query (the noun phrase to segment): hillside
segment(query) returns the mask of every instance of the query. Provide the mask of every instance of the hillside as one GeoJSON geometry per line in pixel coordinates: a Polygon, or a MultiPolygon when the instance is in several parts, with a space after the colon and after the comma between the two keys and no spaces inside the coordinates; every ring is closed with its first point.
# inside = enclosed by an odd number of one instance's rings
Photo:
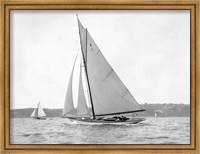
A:
{"type": "MultiPolygon", "coordinates": [[[[30,117],[31,114],[34,110],[34,108],[27,108],[23,109],[15,109],[10,111],[10,117],[13,118],[25,118],[30,117]]],[[[44,108],[44,112],[46,113],[47,117],[61,117],[62,113],[62,109],[48,109],[44,108]]]]}
{"type": "Polygon", "coordinates": [[[189,117],[190,115],[190,105],[182,104],[145,104],[141,106],[145,109],[147,110],[144,112],[139,113],[140,116],[147,117],[151,117],[156,115],[158,117],[189,117]]]}
{"type": "MultiPolygon", "coordinates": [[[[190,115],[190,105],[182,104],[146,104],[148,103],[141,105],[142,107],[143,108],[147,110],[143,112],[137,112],[133,114],[129,114],[130,117],[130,115],[146,117],[155,117],[153,116],[162,117],[189,117],[190,115]]],[[[23,109],[15,109],[10,111],[10,117],[13,118],[25,118],[30,117],[31,113],[33,112],[34,108],[27,108],[23,109]]],[[[44,112],[46,113],[47,117],[61,117],[62,113],[62,109],[50,109],[44,108],[44,112]]]]}

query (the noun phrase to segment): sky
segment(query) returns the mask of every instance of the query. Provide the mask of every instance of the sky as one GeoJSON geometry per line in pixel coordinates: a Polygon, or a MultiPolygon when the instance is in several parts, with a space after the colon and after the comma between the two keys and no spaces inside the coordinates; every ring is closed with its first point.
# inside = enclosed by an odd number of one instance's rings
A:
{"type": "MultiPolygon", "coordinates": [[[[36,107],[39,100],[43,108],[63,108],[68,82],[72,68],[77,52],[80,51],[80,44],[76,14],[78,14],[80,20],[84,27],[86,27],[103,54],[123,82],[127,87],[139,104],[150,103],[148,104],[163,103],[190,104],[190,10],[93,10],[12,10],[10,17],[10,76],[10,105],[11,109],[36,107]]],[[[75,91],[74,100],[77,100],[75,91]]]]}

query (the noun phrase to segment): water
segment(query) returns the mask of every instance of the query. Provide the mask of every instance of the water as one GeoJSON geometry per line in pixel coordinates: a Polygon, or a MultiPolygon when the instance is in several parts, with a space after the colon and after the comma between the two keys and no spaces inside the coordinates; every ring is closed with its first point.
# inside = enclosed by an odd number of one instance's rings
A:
{"type": "Polygon", "coordinates": [[[36,120],[29,118],[15,118],[11,119],[10,124],[10,143],[13,144],[190,144],[190,117],[173,117],[171,118],[146,118],[146,120],[138,124],[130,125],[132,124],[122,125],[85,125],[73,123],[69,122],[66,118],[49,118],[46,120],[36,120]]]}

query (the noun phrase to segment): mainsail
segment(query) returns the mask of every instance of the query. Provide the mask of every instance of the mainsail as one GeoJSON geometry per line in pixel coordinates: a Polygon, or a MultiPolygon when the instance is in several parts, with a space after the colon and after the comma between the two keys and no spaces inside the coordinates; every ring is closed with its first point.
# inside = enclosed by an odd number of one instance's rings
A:
{"type": "Polygon", "coordinates": [[[74,62],[72,70],[68,84],[68,86],[65,99],[64,105],[64,109],[62,115],[62,117],[73,117],[76,113],[76,111],[74,107],[73,99],[72,86],[73,74],[76,61],[78,54],[77,54],[74,62]]]}
{"type": "Polygon", "coordinates": [[[100,50],[96,44],[87,30],[82,25],[78,19],[79,31],[81,42],[82,51],[85,61],[85,66],[87,70],[87,73],[90,84],[90,90],[92,97],[92,101],[94,113],[96,115],[112,115],[117,114],[134,112],[143,111],[143,110],[137,102],[123,83],[110,65],[104,57],[100,50]]]}

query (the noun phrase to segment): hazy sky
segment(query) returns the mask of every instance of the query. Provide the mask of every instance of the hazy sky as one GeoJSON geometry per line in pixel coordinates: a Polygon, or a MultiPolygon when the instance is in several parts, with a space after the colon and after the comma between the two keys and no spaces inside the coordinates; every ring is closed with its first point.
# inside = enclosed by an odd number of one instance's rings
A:
{"type": "Polygon", "coordinates": [[[67,86],[73,63],[80,46],[76,14],[78,14],[83,26],[88,28],[88,30],[106,58],[124,83],[138,102],[139,104],[150,103],[179,103],[190,104],[190,14],[189,10],[162,10],[154,11],[148,10],[106,11],[57,10],[48,10],[44,11],[38,10],[12,10],[11,13],[11,66],[11,109],[16,108],[21,108],[36,107],[39,99],[43,108],[63,108],[67,86]]]}

